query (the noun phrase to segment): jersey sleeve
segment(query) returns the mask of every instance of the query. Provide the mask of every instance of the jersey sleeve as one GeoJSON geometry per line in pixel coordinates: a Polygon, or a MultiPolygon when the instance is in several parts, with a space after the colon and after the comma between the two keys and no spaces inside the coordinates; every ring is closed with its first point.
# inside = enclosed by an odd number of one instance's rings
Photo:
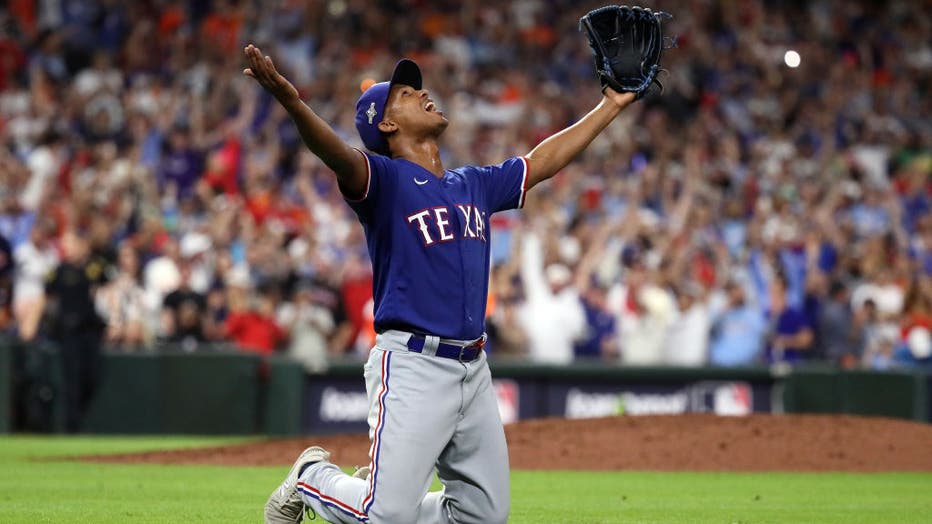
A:
{"type": "Polygon", "coordinates": [[[357,215],[361,223],[368,223],[374,214],[375,210],[379,208],[382,203],[388,201],[392,198],[394,184],[396,179],[392,162],[387,157],[367,153],[357,150],[366,159],[367,173],[367,182],[366,189],[361,198],[353,199],[344,196],[344,198],[357,215]]]}
{"type": "Polygon", "coordinates": [[[485,185],[490,211],[495,212],[510,209],[522,208],[524,204],[528,177],[528,163],[524,157],[513,157],[499,164],[485,167],[485,185]]]}

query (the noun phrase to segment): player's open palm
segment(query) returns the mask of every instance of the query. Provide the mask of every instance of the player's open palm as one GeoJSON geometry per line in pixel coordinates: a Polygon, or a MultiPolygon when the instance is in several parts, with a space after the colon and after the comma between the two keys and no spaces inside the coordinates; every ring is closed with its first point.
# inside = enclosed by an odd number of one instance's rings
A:
{"type": "Polygon", "coordinates": [[[300,96],[295,86],[276,70],[271,58],[268,56],[263,56],[260,49],[252,44],[249,44],[244,50],[249,66],[242,73],[253,78],[265,89],[277,99],[282,102],[291,99],[295,99],[300,96]]]}
{"type": "Polygon", "coordinates": [[[610,87],[606,87],[603,92],[604,96],[620,107],[623,108],[630,104],[636,100],[636,93],[629,92],[619,93],[610,87]]]}

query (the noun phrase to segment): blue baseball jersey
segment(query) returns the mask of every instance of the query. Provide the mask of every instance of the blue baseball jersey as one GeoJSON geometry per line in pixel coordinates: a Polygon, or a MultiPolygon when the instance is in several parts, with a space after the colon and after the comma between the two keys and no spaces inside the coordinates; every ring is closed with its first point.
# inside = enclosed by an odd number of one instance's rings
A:
{"type": "Polygon", "coordinates": [[[361,152],[367,160],[369,182],[365,195],[359,200],[346,199],[363,225],[373,269],[374,320],[376,332],[394,329],[455,339],[474,339],[483,335],[490,266],[489,217],[493,212],[523,207],[527,184],[528,164],[524,157],[512,158],[498,165],[480,167],[468,166],[445,171],[442,179],[411,161],[361,152]]]}

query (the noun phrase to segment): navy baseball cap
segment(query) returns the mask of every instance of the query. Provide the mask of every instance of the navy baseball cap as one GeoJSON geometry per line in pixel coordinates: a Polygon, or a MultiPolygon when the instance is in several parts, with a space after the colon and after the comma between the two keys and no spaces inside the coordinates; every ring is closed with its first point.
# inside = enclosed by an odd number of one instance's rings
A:
{"type": "Polygon", "coordinates": [[[385,108],[391,87],[397,84],[410,86],[420,91],[422,85],[422,76],[418,65],[410,59],[402,59],[396,64],[390,81],[373,84],[361,95],[357,102],[355,122],[357,130],[366,148],[373,152],[384,155],[389,155],[389,150],[387,141],[378,128],[378,124],[382,121],[385,108]]]}

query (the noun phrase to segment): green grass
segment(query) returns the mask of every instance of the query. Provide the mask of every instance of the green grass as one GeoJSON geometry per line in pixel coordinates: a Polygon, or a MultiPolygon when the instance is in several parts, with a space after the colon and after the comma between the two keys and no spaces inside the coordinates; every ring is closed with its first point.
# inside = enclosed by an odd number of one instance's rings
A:
{"type": "Polygon", "coordinates": [[[831,473],[745,473],[539,472],[517,471],[512,474],[513,508],[511,522],[598,523],[736,523],[745,524],[784,523],[932,523],[932,474],[900,473],[866,474],[831,473]]]}
{"type": "MultiPolygon", "coordinates": [[[[597,472],[544,472],[513,471],[511,523],[742,523],[927,523],[932,521],[932,474],[902,473],[866,474],[823,473],[819,474],[768,473],[764,474],[597,472]]],[[[198,438],[0,437],[0,523],[66,522],[103,524],[129,522],[173,523],[188,522],[261,522],[261,508],[269,491],[280,482],[288,467],[218,467],[95,464],[58,460],[54,457],[82,454],[150,450],[221,444],[232,440],[198,438]]]]}

